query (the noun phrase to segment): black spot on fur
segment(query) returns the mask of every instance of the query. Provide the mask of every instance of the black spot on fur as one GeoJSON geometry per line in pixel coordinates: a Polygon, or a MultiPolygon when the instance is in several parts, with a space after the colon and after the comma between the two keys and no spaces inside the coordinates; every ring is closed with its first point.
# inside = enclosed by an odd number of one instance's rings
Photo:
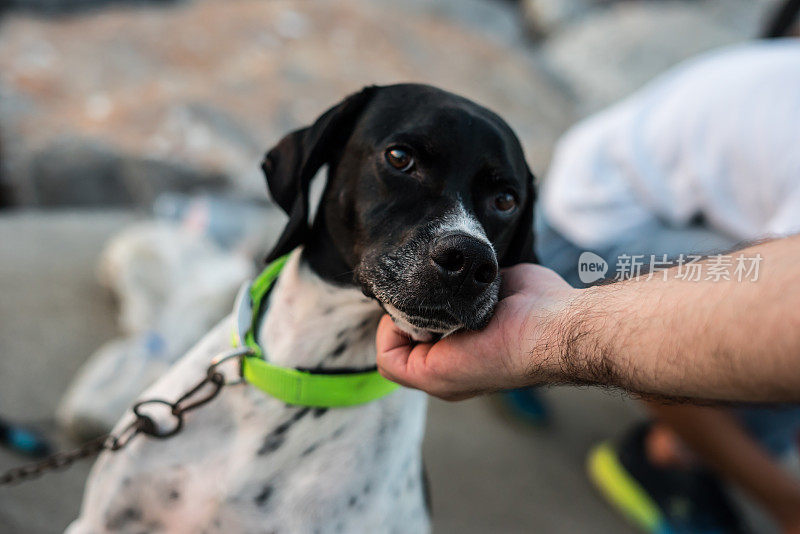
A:
{"type": "Polygon", "coordinates": [[[318,418],[324,415],[328,410],[328,408],[314,408],[313,411],[313,417],[318,418]]]}
{"type": "Polygon", "coordinates": [[[285,440],[285,435],[292,426],[310,411],[310,407],[303,407],[295,412],[288,420],[279,425],[269,434],[265,438],[261,447],[257,452],[258,455],[263,455],[271,453],[280,448],[285,440]]]}
{"type": "Polygon", "coordinates": [[[130,529],[132,523],[139,523],[142,519],[142,512],[139,508],[127,507],[112,515],[106,520],[106,528],[109,530],[118,530],[122,531],[130,529]]]}
{"type": "Polygon", "coordinates": [[[341,341],[345,336],[348,332],[348,330],[342,330],[337,333],[336,338],[337,340],[341,341]]]}
{"type": "Polygon", "coordinates": [[[423,495],[426,511],[429,516],[432,514],[433,508],[432,498],[430,488],[430,483],[427,470],[424,461],[421,467],[421,480],[423,495]]]}
{"type": "Polygon", "coordinates": [[[357,497],[355,496],[351,496],[348,501],[348,507],[350,508],[354,508],[356,505],[358,501],[357,497]]]}
{"type": "Polygon", "coordinates": [[[370,483],[368,481],[364,486],[363,491],[364,495],[369,494],[372,488],[370,483]]]}
{"type": "Polygon", "coordinates": [[[261,507],[265,506],[269,500],[273,492],[273,488],[272,485],[266,485],[261,491],[254,499],[255,504],[261,507]]]}
{"type": "Polygon", "coordinates": [[[264,442],[260,448],[257,452],[258,455],[265,455],[273,452],[280,448],[284,441],[283,436],[277,435],[271,433],[265,438],[264,442]]]}
{"type": "Polygon", "coordinates": [[[347,346],[346,343],[343,342],[338,345],[330,355],[331,358],[336,358],[342,355],[345,350],[347,346]]]}
{"type": "Polygon", "coordinates": [[[320,443],[315,443],[308,447],[303,451],[302,450],[301,456],[305,457],[311,454],[318,448],[319,444],[320,443]]]}
{"type": "Polygon", "coordinates": [[[169,491],[168,495],[168,499],[171,501],[175,501],[179,499],[180,495],[179,491],[173,489],[169,491]]]}
{"type": "Polygon", "coordinates": [[[273,432],[278,435],[286,433],[292,426],[310,411],[310,407],[303,407],[292,415],[290,419],[284,422],[277,426],[273,432]]]}
{"type": "Polygon", "coordinates": [[[340,427],[332,433],[332,439],[336,439],[340,437],[341,437],[345,430],[345,426],[341,426],[343,427],[340,427]]]}
{"type": "Polygon", "coordinates": [[[306,415],[306,414],[310,412],[311,408],[309,407],[304,407],[300,409],[291,417],[292,422],[296,422],[306,415]]]}

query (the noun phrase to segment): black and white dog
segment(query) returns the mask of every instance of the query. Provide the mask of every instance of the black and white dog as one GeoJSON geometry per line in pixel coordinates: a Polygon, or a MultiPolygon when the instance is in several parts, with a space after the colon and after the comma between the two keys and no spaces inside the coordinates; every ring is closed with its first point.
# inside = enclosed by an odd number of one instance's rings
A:
{"type": "MultiPolygon", "coordinates": [[[[499,116],[461,97],[421,84],[365,88],[324,113],[314,124],[289,134],[267,154],[263,165],[271,195],[290,217],[271,257],[292,253],[270,296],[269,307],[262,320],[259,341],[270,361],[282,366],[310,368],[367,367],[375,363],[375,329],[384,310],[415,339],[428,339],[464,328],[481,329],[491,317],[501,284],[497,268],[533,260],[533,179],[515,134],[499,116]],[[322,165],[328,165],[328,180],[312,226],[309,222],[309,184],[322,165]]],[[[119,452],[102,454],[88,482],[80,517],[69,527],[70,534],[112,532],[408,533],[429,531],[422,479],[421,451],[426,405],[424,393],[402,389],[369,404],[347,408],[319,409],[286,405],[249,385],[225,387],[217,399],[188,415],[183,432],[164,442],[140,436],[119,452]]],[[[174,399],[201,378],[214,355],[228,349],[233,319],[227,318],[142,396],[174,399]]]]}

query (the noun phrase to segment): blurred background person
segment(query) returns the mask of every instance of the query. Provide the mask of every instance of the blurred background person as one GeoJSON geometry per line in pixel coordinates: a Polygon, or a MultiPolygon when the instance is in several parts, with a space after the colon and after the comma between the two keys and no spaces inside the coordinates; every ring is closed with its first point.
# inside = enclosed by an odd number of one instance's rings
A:
{"type": "MultiPolygon", "coordinates": [[[[800,232],[800,41],[789,39],[746,45],[720,50],[681,64],[630,97],[573,127],[560,142],[541,192],[537,232],[539,259],[578,287],[589,281],[579,271],[579,255],[589,250],[608,262],[607,279],[645,275],[651,262],[678,261],[681,255],[725,252],[738,243],[800,232]]],[[[781,458],[797,451],[800,434],[800,408],[795,406],[718,408],[663,404],[657,401],[645,401],[653,418],[630,429],[621,439],[596,446],[588,456],[588,473],[603,495],[639,526],[652,532],[745,532],[745,526],[720,482],[732,482],[763,507],[785,533],[800,532],[800,481],[780,467],[781,458]]]]}

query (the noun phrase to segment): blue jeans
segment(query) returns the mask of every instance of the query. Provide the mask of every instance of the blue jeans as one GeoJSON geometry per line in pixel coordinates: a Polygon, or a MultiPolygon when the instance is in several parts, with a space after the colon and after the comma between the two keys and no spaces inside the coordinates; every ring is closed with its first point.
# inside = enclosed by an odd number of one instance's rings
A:
{"type": "MultiPolygon", "coordinates": [[[[700,225],[683,228],[670,227],[656,221],[640,228],[638,232],[622,242],[616,243],[597,249],[584,249],[574,244],[550,225],[540,209],[536,214],[535,222],[536,252],[541,264],[555,271],[574,287],[585,287],[578,275],[578,259],[582,252],[589,250],[604,259],[609,265],[609,274],[611,278],[619,256],[643,255],[648,262],[651,254],[660,259],[665,253],[668,258],[674,258],[681,254],[695,254],[726,251],[736,244],[734,240],[700,225]]],[[[765,408],[754,405],[743,405],[732,410],[754,438],[773,454],[780,455],[796,445],[800,429],[800,407],[793,405],[782,405],[765,408]]]]}

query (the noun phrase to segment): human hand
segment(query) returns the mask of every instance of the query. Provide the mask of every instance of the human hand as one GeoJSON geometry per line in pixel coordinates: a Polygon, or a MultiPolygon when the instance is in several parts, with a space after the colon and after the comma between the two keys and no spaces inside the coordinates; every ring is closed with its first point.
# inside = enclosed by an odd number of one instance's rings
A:
{"type": "Polygon", "coordinates": [[[578,291],[572,288],[554,272],[538,265],[522,264],[503,271],[503,282],[499,301],[492,319],[484,330],[459,332],[434,343],[415,343],[395,325],[389,316],[384,316],[379,325],[376,338],[378,368],[383,376],[402,385],[423,390],[435,396],[448,400],[460,400],[490,391],[520,387],[555,378],[560,369],[556,347],[564,313],[578,291]]]}

